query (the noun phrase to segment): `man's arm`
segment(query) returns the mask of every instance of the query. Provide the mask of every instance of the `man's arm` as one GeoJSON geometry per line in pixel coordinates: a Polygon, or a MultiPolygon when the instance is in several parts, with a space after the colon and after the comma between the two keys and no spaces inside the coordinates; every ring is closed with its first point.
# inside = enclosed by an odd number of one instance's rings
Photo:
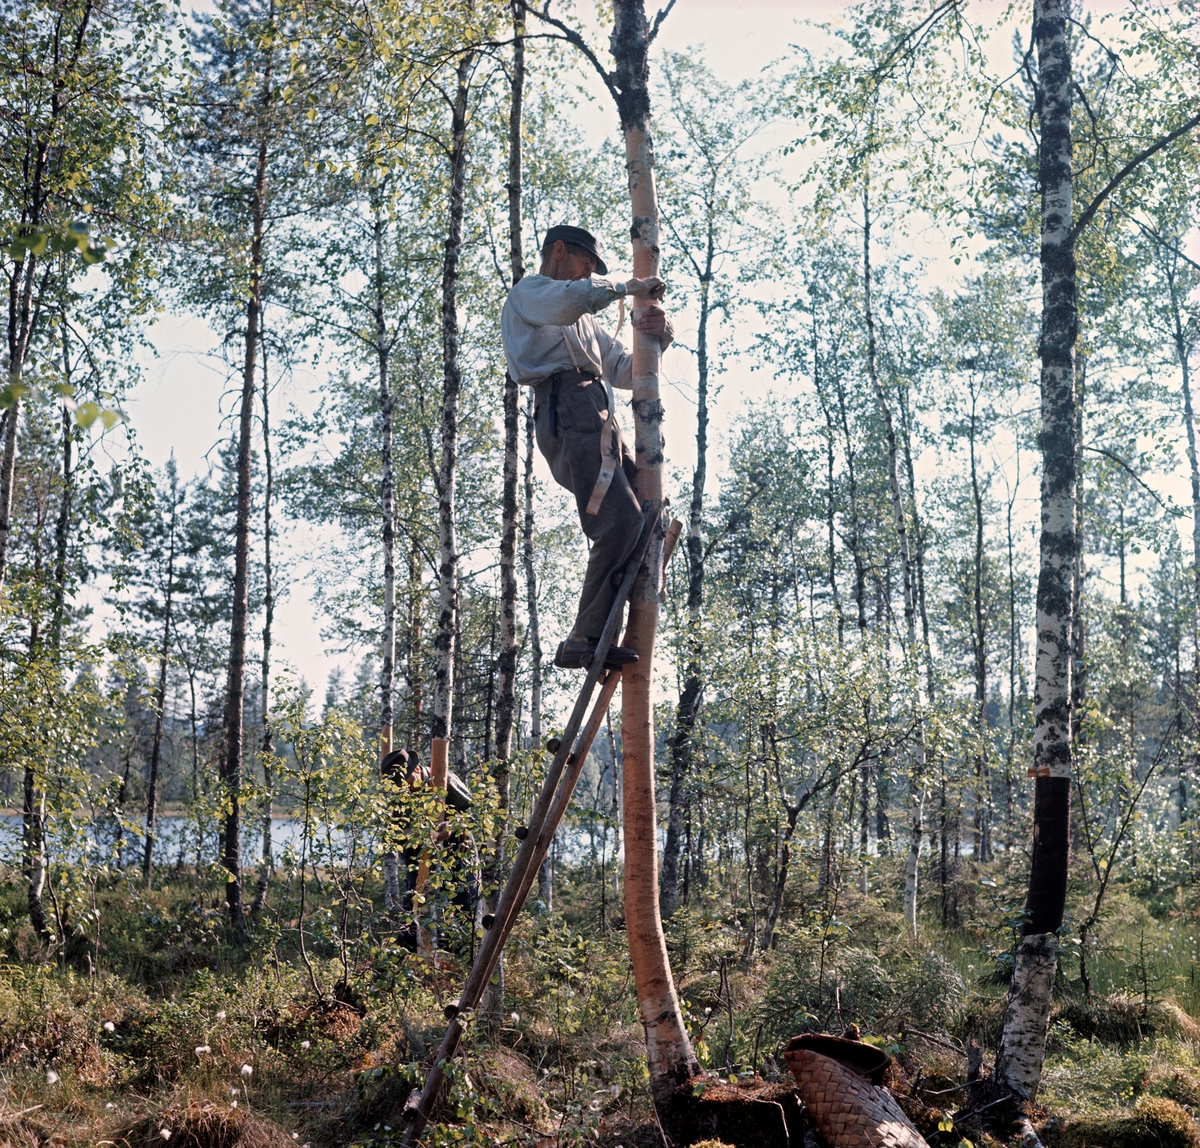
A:
{"type": "MultiPolygon", "coordinates": [[[[624,296],[660,299],[666,286],[660,278],[630,279],[622,283],[595,276],[577,280],[555,280],[543,275],[528,275],[521,280],[510,290],[507,302],[518,319],[530,326],[570,326],[586,313],[594,314],[610,304],[614,299],[624,296]]],[[[659,310],[651,306],[647,312],[659,310]]]]}
{"type": "Polygon", "coordinates": [[[625,292],[606,278],[594,277],[577,280],[554,280],[542,275],[531,275],[523,278],[509,291],[508,304],[520,320],[530,326],[571,326],[585,314],[593,314],[601,310],[625,292]]]}
{"type": "MultiPolygon", "coordinates": [[[[602,359],[604,376],[611,386],[620,389],[632,389],[632,352],[596,323],[596,333],[602,359]]],[[[673,326],[669,318],[661,308],[653,305],[637,312],[632,324],[636,330],[659,338],[663,351],[673,340],[673,326]]]]}

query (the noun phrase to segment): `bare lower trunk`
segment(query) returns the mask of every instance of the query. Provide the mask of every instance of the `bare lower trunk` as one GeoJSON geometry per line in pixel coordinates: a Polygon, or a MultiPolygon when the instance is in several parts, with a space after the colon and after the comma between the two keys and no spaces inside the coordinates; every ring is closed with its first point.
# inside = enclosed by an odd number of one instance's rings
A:
{"type": "MultiPolygon", "coordinates": [[[[497,785],[501,791],[502,807],[507,809],[508,763],[510,756],[515,703],[517,652],[516,606],[518,594],[516,564],[518,505],[519,385],[505,372],[503,406],[504,443],[501,540],[500,545],[500,649],[496,720],[497,785]]],[[[524,7],[520,0],[515,0],[513,9],[514,39],[509,126],[509,168],[508,173],[509,241],[512,284],[516,284],[524,275],[521,204],[522,184],[522,161],[521,140],[524,80],[525,76],[524,7]]]]}
{"type": "MultiPolygon", "coordinates": [[[[913,563],[908,530],[908,519],[898,472],[898,443],[891,406],[880,380],[877,367],[871,260],[871,208],[869,188],[865,187],[863,193],[864,230],[863,239],[863,289],[868,342],[867,351],[867,369],[884,427],[887,450],[887,473],[895,527],[900,550],[906,655],[910,660],[910,669],[918,682],[920,652],[916,632],[916,598],[913,563]]],[[[923,825],[925,754],[924,722],[920,721],[916,732],[915,757],[910,780],[911,817],[909,851],[905,872],[904,917],[909,930],[916,936],[919,862],[923,825]]],[[[923,708],[919,684],[912,698],[918,711],[923,708]]]]}
{"type": "MultiPolygon", "coordinates": [[[[6,413],[3,457],[0,463],[0,596],[5,587],[11,538],[11,518],[15,479],[15,466],[21,408],[19,395],[27,356],[39,309],[33,301],[37,256],[26,252],[9,281],[7,337],[8,360],[7,383],[14,398],[6,413]]],[[[37,167],[34,174],[34,200],[31,222],[36,226],[41,220],[42,195],[40,185],[46,161],[46,144],[38,147],[37,167]]]]}
{"type": "Polygon", "coordinates": [[[1034,0],[1033,38],[1038,52],[1040,140],[1042,323],[1039,351],[1041,356],[1042,472],[1040,565],[1037,601],[1033,851],[1023,931],[1004,1019],[995,1075],[998,1086],[1030,1100],[1036,1097],[1044,1052],[1054,976],[1056,933],[1062,922],[1066,894],[1072,761],[1071,710],[1073,582],[1075,556],[1076,432],[1074,353],[1077,325],[1071,157],[1072,65],[1064,0],[1034,0]]]}
{"type": "Polygon", "coordinates": [[[537,747],[541,738],[542,661],[542,649],[540,643],[538,597],[533,541],[534,514],[533,509],[534,484],[533,473],[535,435],[534,396],[532,390],[528,393],[525,415],[524,488],[524,511],[522,533],[522,549],[526,588],[531,675],[530,722],[531,746],[537,747]]]}
{"type": "MultiPolygon", "coordinates": [[[[1173,253],[1167,271],[1170,294],[1174,344],[1180,371],[1187,445],[1192,513],[1193,600],[1191,614],[1193,655],[1193,694],[1200,689],[1200,459],[1197,452],[1196,430],[1190,371],[1191,342],[1187,336],[1177,281],[1175,257],[1173,253]]],[[[1186,766],[1181,763],[1177,783],[1177,805],[1181,825],[1187,816],[1187,797],[1186,766]]],[[[1191,772],[1193,777],[1200,776],[1200,748],[1191,755],[1191,772]]]]}
{"type": "MultiPolygon", "coordinates": [[[[246,647],[249,601],[249,531],[252,493],[251,472],[254,396],[262,305],[266,183],[268,146],[265,136],[259,142],[251,206],[252,237],[250,255],[250,279],[238,439],[232,620],[225,721],[225,750],[220,773],[226,806],[222,863],[227,872],[226,899],[230,922],[237,938],[244,934],[241,876],[241,784],[244,754],[244,703],[246,647]]],[[[264,108],[269,104],[271,96],[271,58],[268,52],[262,99],[264,108]]]]}
{"type": "Polygon", "coordinates": [[[24,774],[23,801],[23,845],[27,886],[26,897],[31,924],[41,940],[47,942],[51,934],[42,899],[46,876],[45,823],[45,796],[38,784],[37,776],[32,766],[27,765],[24,774]]]}
{"type": "Polygon", "coordinates": [[[702,531],[707,455],[708,408],[707,401],[708,371],[707,329],[710,311],[709,290],[714,254],[714,238],[710,227],[706,264],[700,287],[700,311],[697,341],[698,386],[697,391],[697,461],[693,475],[687,546],[688,569],[687,626],[687,668],[676,716],[676,726],[671,744],[672,762],[667,831],[664,849],[660,900],[662,915],[669,916],[678,905],[679,863],[683,841],[686,780],[691,770],[695,744],[695,734],[703,693],[703,640],[701,630],[703,599],[704,555],[702,531]]]}
{"type": "Polygon", "coordinates": [[[439,535],[439,611],[435,647],[435,684],[431,734],[434,738],[449,739],[452,722],[458,563],[455,512],[459,434],[458,415],[462,379],[459,352],[457,294],[465,201],[467,105],[473,55],[467,52],[459,62],[451,128],[449,216],[443,263],[441,312],[443,351],[443,389],[440,466],[437,478],[439,535]]]}
{"type": "MultiPolygon", "coordinates": [[[[394,749],[394,713],[396,658],[396,591],[395,530],[396,522],[393,450],[394,399],[390,379],[390,348],[384,306],[386,282],[384,268],[384,223],[377,207],[373,224],[374,252],[374,319],[380,413],[380,451],[381,455],[380,510],[382,519],[383,579],[383,629],[381,647],[380,704],[380,761],[394,749]]],[[[394,850],[386,850],[382,858],[385,909],[390,913],[398,913],[402,907],[397,854],[394,850]]]]}
{"type": "Polygon", "coordinates": [[[261,817],[261,868],[250,910],[252,917],[257,918],[264,906],[273,867],[273,848],[272,823],[274,780],[272,758],[274,753],[270,701],[270,683],[274,606],[274,589],[272,555],[273,460],[271,446],[269,418],[269,388],[267,350],[264,342],[262,353],[262,380],[261,393],[264,471],[264,621],[262,635],[261,681],[260,686],[262,734],[260,757],[264,783],[263,811],[261,817]]]}
{"type": "MultiPolygon", "coordinates": [[[[510,764],[516,703],[517,639],[517,601],[518,459],[520,447],[519,385],[506,370],[504,378],[503,405],[504,450],[500,560],[501,595],[500,608],[501,640],[499,685],[496,714],[496,762],[493,773],[497,789],[496,835],[490,851],[482,913],[495,913],[497,893],[504,881],[504,841],[507,833],[510,798],[510,764]]],[[[513,65],[510,93],[508,174],[509,246],[511,277],[514,286],[524,275],[522,224],[522,125],[525,72],[525,13],[523,0],[513,0],[513,65]]],[[[498,976],[486,987],[481,1010],[496,1023],[503,1010],[504,973],[502,953],[498,962],[498,976]]],[[[536,624],[536,603],[530,621],[536,624]]]]}
{"type": "Polygon", "coordinates": [[[169,550],[164,592],[163,630],[159,653],[158,679],[155,694],[155,719],[148,779],[144,846],[142,868],[142,880],[147,889],[151,888],[153,856],[155,842],[159,778],[164,725],[171,633],[176,541],[175,537],[178,499],[175,485],[172,481],[171,496],[172,500],[169,541],[169,550]]]}
{"type": "MultiPolygon", "coordinates": [[[[631,595],[628,624],[623,644],[637,650],[640,661],[624,670],[622,720],[625,841],[625,911],[631,959],[646,1037],[652,1095],[658,1105],[669,1104],[677,1082],[700,1071],[682,1017],[671,973],[659,911],[658,892],[651,682],[659,609],[661,538],[655,537],[631,595]]],[[[631,202],[634,275],[641,278],[659,274],[659,229],[647,93],[649,31],[642,0],[616,0],[612,50],[617,64],[616,79],[623,96],[618,107],[624,136],[631,202]]],[[[633,404],[637,469],[636,492],[642,502],[662,498],[663,437],[659,377],[660,346],[657,339],[636,332],[633,341],[633,404]]]]}

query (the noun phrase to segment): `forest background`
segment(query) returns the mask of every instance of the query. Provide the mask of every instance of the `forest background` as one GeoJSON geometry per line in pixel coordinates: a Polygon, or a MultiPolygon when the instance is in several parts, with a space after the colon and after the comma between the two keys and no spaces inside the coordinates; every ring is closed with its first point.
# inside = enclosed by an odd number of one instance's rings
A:
{"type": "MultiPolygon", "coordinates": [[[[527,397],[506,389],[497,331],[503,293],[553,222],[591,225],[615,268],[630,268],[624,163],[607,90],[581,45],[603,57],[609,9],[527,15],[522,91],[508,5],[229,4],[187,14],[168,4],[79,2],[4,7],[4,226],[10,304],[0,503],[4,641],[0,755],[4,976],[13,1019],[0,1038],[7,1087],[80,1129],[105,1126],[98,1098],[121,1091],[121,1116],[244,1088],[257,1070],[272,1119],[329,1142],[388,1140],[389,1096],[407,1094],[494,893],[577,681],[545,657],[569,623],[585,555],[573,511],[533,451],[527,397]],[[417,898],[400,889],[396,857],[427,843],[441,805],[379,778],[380,743],[428,756],[431,735],[449,738],[451,765],[476,795],[417,898]],[[148,395],[186,412],[211,394],[170,460],[148,395]],[[335,669],[279,639],[290,610],[338,658],[335,669]],[[202,386],[167,332],[211,332],[202,386]],[[409,924],[435,939],[416,955],[399,942],[409,924]]],[[[777,41],[754,70],[698,47],[682,1],[655,40],[650,76],[665,277],[678,340],[663,360],[667,491],[685,534],[667,569],[654,687],[661,914],[697,1062],[726,1076],[773,1071],[787,1035],[854,1022],[907,1055],[948,1056],[926,1075],[958,1088],[971,1040],[994,1048],[1025,905],[1033,811],[1035,606],[1044,433],[1039,395],[1039,83],[1027,12],[994,4],[833,6],[802,26],[750,6],[736,20],[777,41]]],[[[1200,488],[1190,379],[1198,327],[1195,134],[1142,154],[1194,116],[1199,91],[1193,4],[1087,6],[1072,12],[1076,202],[1096,207],[1078,242],[1070,694],[1070,867],[1044,1095],[1074,1111],[1127,1105],[1148,1091],[1196,1105],[1196,690],[1200,677],[1200,488]]],[[[488,1082],[456,1079],[459,1135],[501,1125],[603,1138],[642,1112],[647,1090],[622,954],[623,730],[615,708],[588,761],[523,934],[487,1003],[488,1082]]]]}

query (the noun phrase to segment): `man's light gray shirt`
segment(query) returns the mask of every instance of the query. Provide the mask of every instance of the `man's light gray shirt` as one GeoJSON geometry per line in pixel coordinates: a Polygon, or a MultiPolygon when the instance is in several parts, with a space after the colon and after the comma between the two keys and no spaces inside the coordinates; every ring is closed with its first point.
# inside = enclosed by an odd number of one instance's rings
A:
{"type": "Polygon", "coordinates": [[[622,295],[607,278],[594,277],[571,281],[555,280],[543,275],[528,275],[511,288],[502,309],[501,332],[509,375],[519,383],[534,384],[556,372],[576,369],[602,378],[611,386],[632,390],[632,354],[599,325],[593,315],[622,295]]]}

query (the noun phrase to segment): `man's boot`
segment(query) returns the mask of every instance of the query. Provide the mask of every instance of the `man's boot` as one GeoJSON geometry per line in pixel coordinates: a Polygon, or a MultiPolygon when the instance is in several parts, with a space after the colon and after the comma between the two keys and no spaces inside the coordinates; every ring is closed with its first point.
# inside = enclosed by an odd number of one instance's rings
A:
{"type": "MultiPolygon", "coordinates": [[[[559,645],[553,664],[558,667],[568,669],[588,668],[594,659],[598,642],[596,638],[578,638],[573,635],[559,645]]],[[[638,654],[631,648],[614,645],[609,648],[604,664],[606,669],[620,669],[639,660],[638,654]]]]}

